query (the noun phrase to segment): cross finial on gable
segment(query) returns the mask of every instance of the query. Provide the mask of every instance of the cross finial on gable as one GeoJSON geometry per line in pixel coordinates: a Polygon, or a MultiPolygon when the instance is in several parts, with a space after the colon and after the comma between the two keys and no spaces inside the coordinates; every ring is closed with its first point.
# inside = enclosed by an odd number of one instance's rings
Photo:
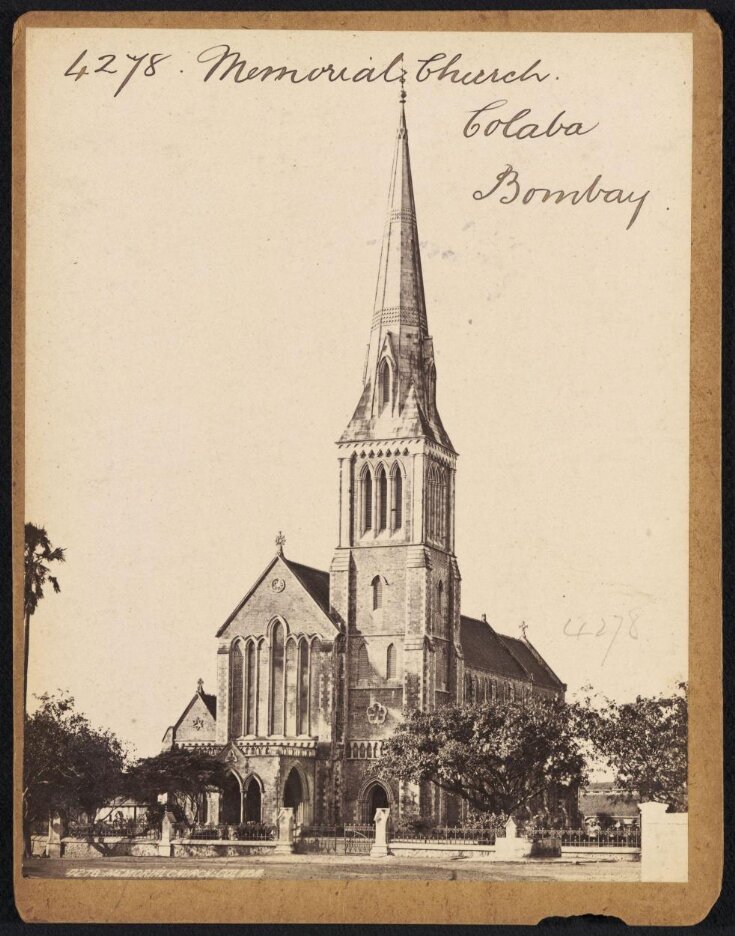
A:
{"type": "Polygon", "coordinates": [[[525,621],[522,621],[520,625],[520,629],[522,633],[524,639],[526,639],[526,634],[528,627],[528,626],[525,621]]]}
{"type": "Polygon", "coordinates": [[[197,691],[199,694],[203,694],[203,679],[200,677],[197,681],[197,691]]]}
{"type": "Polygon", "coordinates": [[[282,531],[279,531],[275,539],[275,543],[277,548],[277,555],[283,555],[283,548],[286,542],[286,538],[282,531]]]}

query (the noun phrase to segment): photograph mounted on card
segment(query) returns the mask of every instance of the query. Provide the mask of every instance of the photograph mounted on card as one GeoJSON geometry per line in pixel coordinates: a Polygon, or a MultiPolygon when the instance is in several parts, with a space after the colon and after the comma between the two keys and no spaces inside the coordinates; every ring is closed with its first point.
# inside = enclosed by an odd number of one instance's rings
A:
{"type": "Polygon", "coordinates": [[[547,916],[605,912],[629,923],[687,923],[703,917],[720,888],[722,805],[720,735],[718,437],[719,33],[705,13],[554,14],[30,14],[18,21],[15,51],[14,510],[16,549],[16,897],[25,919],[41,921],[536,922],[547,916]],[[348,880],[365,880],[375,898],[359,905],[345,898],[348,880]],[[127,879],[149,896],[132,904],[127,879]]]}

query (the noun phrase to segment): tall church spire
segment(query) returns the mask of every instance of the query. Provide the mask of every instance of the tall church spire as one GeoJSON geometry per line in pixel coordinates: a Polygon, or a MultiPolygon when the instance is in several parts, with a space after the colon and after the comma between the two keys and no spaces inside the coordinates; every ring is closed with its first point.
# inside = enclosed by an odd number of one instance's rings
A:
{"type": "Polygon", "coordinates": [[[381,440],[413,437],[428,438],[453,451],[437,410],[435,397],[436,375],[432,340],[429,336],[405,110],[405,90],[402,83],[400,110],[389,190],[387,215],[382,244],[368,350],[363,379],[363,390],[359,404],[340,441],[381,440]]]}
{"type": "Polygon", "coordinates": [[[381,254],[375,301],[373,327],[378,323],[388,328],[398,324],[417,325],[424,338],[428,333],[418,234],[405,112],[405,90],[402,88],[399,121],[390,183],[387,216],[381,254]]]}

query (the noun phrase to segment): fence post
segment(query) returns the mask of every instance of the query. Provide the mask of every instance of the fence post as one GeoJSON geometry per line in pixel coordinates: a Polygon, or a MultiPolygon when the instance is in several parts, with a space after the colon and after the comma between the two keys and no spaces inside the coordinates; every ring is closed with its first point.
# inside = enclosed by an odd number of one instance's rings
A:
{"type": "Polygon", "coordinates": [[[164,857],[171,857],[172,853],[172,846],[171,841],[174,824],[174,817],[171,812],[166,811],[162,819],[161,828],[161,834],[158,845],[158,855],[164,857]]]}
{"type": "Polygon", "coordinates": [[[278,835],[277,844],[275,850],[275,854],[290,854],[294,852],[294,809],[291,807],[282,807],[279,812],[277,819],[278,835]]]}
{"type": "Polygon", "coordinates": [[[641,818],[641,881],[647,882],[656,881],[675,882],[688,880],[688,813],[667,813],[667,804],[656,802],[639,803],[641,818]]]}
{"type": "Polygon", "coordinates": [[[65,823],[62,817],[58,813],[49,816],[48,832],[48,836],[45,848],[46,857],[62,858],[63,852],[62,839],[66,833],[65,823]]]}
{"type": "Polygon", "coordinates": [[[505,824],[505,837],[496,837],[495,844],[495,858],[501,860],[512,860],[530,856],[531,847],[530,843],[523,837],[517,837],[517,827],[515,822],[511,816],[505,824]]]}
{"type": "Polygon", "coordinates": [[[389,837],[388,828],[390,813],[390,808],[377,808],[374,816],[375,828],[375,839],[370,852],[370,857],[388,857],[391,853],[388,846],[389,837]]]}

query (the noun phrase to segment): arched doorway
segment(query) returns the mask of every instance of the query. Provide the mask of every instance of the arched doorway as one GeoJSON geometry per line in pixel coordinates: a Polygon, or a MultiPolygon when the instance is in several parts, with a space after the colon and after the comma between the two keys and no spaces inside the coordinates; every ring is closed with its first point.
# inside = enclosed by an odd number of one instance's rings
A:
{"type": "Polygon", "coordinates": [[[251,777],[247,783],[245,788],[244,805],[244,822],[261,822],[261,811],[262,797],[260,784],[255,777],[251,777]]]}
{"type": "Polygon", "coordinates": [[[376,782],[369,787],[366,793],[363,803],[363,822],[371,824],[374,820],[376,810],[380,808],[389,808],[391,804],[387,790],[381,783],[376,782]]]}
{"type": "Polygon", "coordinates": [[[225,778],[223,786],[222,797],[222,821],[224,824],[231,825],[239,824],[242,820],[242,792],[239,780],[236,775],[232,773],[228,773],[225,778]]]}
{"type": "Polygon", "coordinates": [[[299,772],[296,768],[292,768],[289,774],[284,788],[283,805],[294,809],[294,818],[297,823],[303,823],[304,803],[304,793],[302,781],[299,772]]]}

